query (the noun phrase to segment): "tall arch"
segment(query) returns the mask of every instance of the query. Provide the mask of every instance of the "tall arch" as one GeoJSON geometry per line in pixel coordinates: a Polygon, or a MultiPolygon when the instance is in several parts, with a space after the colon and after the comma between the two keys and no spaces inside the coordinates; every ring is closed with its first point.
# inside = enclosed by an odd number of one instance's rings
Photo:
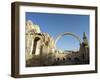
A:
{"type": "Polygon", "coordinates": [[[34,36],[33,41],[32,47],[33,45],[32,50],[32,54],[38,55],[39,53],[40,55],[40,49],[39,49],[43,43],[43,35],[41,34],[35,34],[35,38],[34,36]]]}
{"type": "Polygon", "coordinates": [[[65,35],[70,35],[77,39],[79,42],[80,45],[82,42],[80,38],[75,34],[71,32],[64,32],[66,33],[62,33],[57,36],[55,40],[55,46],[57,42],[61,37],[63,37],[65,35]]]}
{"type": "Polygon", "coordinates": [[[36,54],[37,50],[38,43],[40,40],[40,38],[39,37],[35,37],[34,41],[32,54],[36,54]]]}

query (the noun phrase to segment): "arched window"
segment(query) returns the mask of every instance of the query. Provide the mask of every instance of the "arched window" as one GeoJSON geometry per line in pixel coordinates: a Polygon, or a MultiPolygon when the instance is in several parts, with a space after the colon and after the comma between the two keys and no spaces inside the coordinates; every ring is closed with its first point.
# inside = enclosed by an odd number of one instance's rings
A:
{"type": "Polygon", "coordinates": [[[80,60],[77,56],[76,58],[75,56],[74,61],[80,61],[80,60]]]}
{"type": "Polygon", "coordinates": [[[65,58],[63,58],[63,61],[65,61],[65,58]]]}
{"type": "Polygon", "coordinates": [[[57,58],[57,62],[58,61],[61,59],[57,58]]]}
{"type": "Polygon", "coordinates": [[[72,59],[69,57],[66,59],[69,61],[72,59]]]}

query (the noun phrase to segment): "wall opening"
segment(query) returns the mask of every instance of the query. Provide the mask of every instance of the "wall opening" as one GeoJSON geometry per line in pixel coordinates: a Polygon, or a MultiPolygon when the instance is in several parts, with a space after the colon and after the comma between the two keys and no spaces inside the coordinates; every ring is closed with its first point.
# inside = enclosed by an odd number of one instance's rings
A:
{"type": "Polygon", "coordinates": [[[38,37],[37,36],[34,40],[33,48],[32,53],[33,54],[37,55],[40,54],[40,38],[38,37]]]}

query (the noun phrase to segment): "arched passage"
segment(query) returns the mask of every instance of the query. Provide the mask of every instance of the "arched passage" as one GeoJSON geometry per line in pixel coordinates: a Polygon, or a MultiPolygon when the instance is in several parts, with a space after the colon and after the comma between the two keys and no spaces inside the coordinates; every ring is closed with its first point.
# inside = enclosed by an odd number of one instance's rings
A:
{"type": "Polygon", "coordinates": [[[32,54],[38,55],[39,54],[40,54],[41,45],[43,44],[43,35],[41,34],[36,34],[34,38],[33,39],[33,43],[32,54]]]}
{"type": "Polygon", "coordinates": [[[78,41],[80,45],[82,41],[81,40],[77,35],[71,32],[64,32],[66,33],[62,33],[56,37],[55,42],[55,46],[57,44],[58,40],[62,37],[66,35],[68,35],[72,36],[78,40],[78,41]]]}
{"type": "Polygon", "coordinates": [[[37,36],[34,40],[33,49],[32,54],[39,54],[39,50],[36,48],[39,46],[40,38],[38,37],[37,36]]]}

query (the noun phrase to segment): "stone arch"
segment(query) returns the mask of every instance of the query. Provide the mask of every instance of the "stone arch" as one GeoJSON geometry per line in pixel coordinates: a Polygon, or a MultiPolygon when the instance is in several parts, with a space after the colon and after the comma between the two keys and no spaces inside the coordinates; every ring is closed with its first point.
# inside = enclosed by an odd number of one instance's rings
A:
{"type": "Polygon", "coordinates": [[[55,46],[57,42],[61,37],[63,37],[65,35],[70,35],[77,39],[79,42],[80,45],[82,42],[80,38],[75,34],[71,32],[64,32],[66,33],[62,33],[56,37],[55,42],[55,46]]]}
{"type": "Polygon", "coordinates": [[[33,47],[32,54],[36,54],[37,50],[38,43],[40,40],[40,38],[39,37],[35,37],[33,47]]]}
{"type": "Polygon", "coordinates": [[[33,49],[32,49],[32,54],[38,54],[36,53],[38,51],[40,53],[40,50],[43,43],[43,38],[41,34],[36,34],[33,40],[33,49]],[[41,43],[41,44],[40,44],[41,43]],[[38,50],[39,50],[39,51],[38,50]]]}

